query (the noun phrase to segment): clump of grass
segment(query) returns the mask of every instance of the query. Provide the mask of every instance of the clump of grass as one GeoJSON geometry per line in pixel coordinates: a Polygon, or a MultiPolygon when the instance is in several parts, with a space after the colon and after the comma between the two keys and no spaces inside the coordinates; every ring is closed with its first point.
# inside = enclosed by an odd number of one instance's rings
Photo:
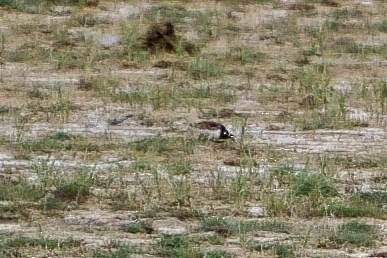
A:
{"type": "Polygon", "coordinates": [[[55,250],[62,251],[72,249],[79,248],[81,245],[80,241],[75,240],[71,238],[65,239],[55,239],[47,237],[36,238],[19,236],[20,237],[14,236],[6,236],[5,238],[3,235],[0,239],[0,257],[3,257],[2,255],[6,255],[5,257],[12,257],[15,253],[18,254],[20,250],[30,250],[34,247],[39,247],[44,248],[47,250],[55,250]]]}
{"type": "Polygon", "coordinates": [[[230,258],[234,257],[234,255],[226,251],[222,250],[210,250],[212,251],[207,251],[204,255],[204,257],[209,258],[230,258]]]}
{"type": "Polygon", "coordinates": [[[266,55],[265,54],[250,48],[244,47],[234,47],[230,49],[226,55],[226,57],[234,61],[240,62],[242,64],[253,64],[262,63],[265,59],[266,55]]]}
{"type": "Polygon", "coordinates": [[[30,139],[22,140],[20,143],[8,141],[7,146],[12,150],[14,150],[23,156],[27,156],[31,154],[37,154],[35,153],[46,154],[51,154],[57,152],[63,151],[86,152],[98,152],[102,150],[107,150],[112,148],[115,144],[108,143],[100,145],[93,143],[88,139],[83,137],[77,136],[70,136],[66,134],[60,132],[55,134],[46,136],[41,138],[34,139],[30,139]]]}
{"type": "Polygon", "coordinates": [[[380,24],[379,23],[378,30],[382,32],[387,33],[387,20],[383,20],[380,24]]]}
{"type": "Polygon", "coordinates": [[[334,11],[332,15],[335,19],[339,20],[340,19],[347,19],[355,17],[359,18],[364,16],[364,15],[363,11],[359,9],[343,8],[339,8],[334,11]]]}
{"type": "Polygon", "coordinates": [[[28,61],[32,62],[37,61],[48,56],[45,50],[41,47],[40,47],[38,43],[34,42],[30,43],[26,43],[12,51],[5,52],[5,57],[8,61],[13,62],[24,62],[28,61]]]}
{"type": "Polygon", "coordinates": [[[382,191],[378,192],[361,192],[358,194],[358,198],[357,196],[353,197],[354,199],[359,198],[359,199],[381,208],[387,208],[387,191],[382,191]]]}
{"type": "Polygon", "coordinates": [[[61,200],[72,201],[74,201],[73,200],[77,202],[84,201],[89,194],[89,188],[92,184],[92,182],[90,181],[84,181],[84,179],[75,178],[75,179],[62,182],[58,185],[57,191],[55,193],[55,197],[61,200]]]}
{"type": "Polygon", "coordinates": [[[36,99],[43,100],[48,98],[49,97],[48,94],[43,91],[37,86],[35,86],[35,87],[27,92],[27,96],[32,99],[36,99]]]}
{"type": "Polygon", "coordinates": [[[72,175],[63,174],[54,164],[54,162],[42,159],[33,166],[38,176],[38,186],[46,193],[47,193],[41,201],[45,210],[59,209],[64,207],[64,205],[70,202],[83,203],[89,195],[89,188],[96,182],[91,171],[82,169],[77,171],[72,175]]]}
{"type": "Polygon", "coordinates": [[[323,175],[319,175],[315,174],[308,175],[307,173],[302,173],[297,179],[296,183],[295,181],[294,192],[295,196],[315,196],[317,199],[321,197],[335,197],[339,195],[338,191],[334,184],[326,179],[323,175]]]}
{"type": "Polygon", "coordinates": [[[140,152],[146,153],[147,152],[154,152],[160,154],[169,152],[171,150],[169,145],[171,143],[169,139],[165,138],[162,138],[156,137],[154,138],[148,138],[134,142],[131,146],[135,151],[140,152]]]}
{"type": "Polygon", "coordinates": [[[292,189],[292,191],[279,194],[275,193],[270,193],[264,196],[263,200],[266,205],[268,213],[274,216],[285,215],[290,216],[295,213],[299,216],[322,216],[326,215],[326,207],[331,201],[333,199],[338,197],[339,193],[334,183],[322,174],[310,174],[305,171],[302,173],[293,177],[288,181],[285,182],[290,185],[292,189]]]}
{"type": "Polygon", "coordinates": [[[214,102],[223,104],[228,103],[234,103],[237,97],[235,89],[228,85],[222,85],[218,87],[210,85],[203,84],[199,86],[183,90],[178,93],[182,104],[186,105],[191,102],[193,106],[202,107],[207,103],[212,103],[207,105],[209,106],[213,105],[214,102]]]}
{"type": "Polygon", "coordinates": [[[133,234],[138,233],[152,233],[153,231],[153,229],[151,223],[144,221],[134,221],[136,222],[131,222],[123,226],[125,231],[133,234]]]}
{"type": "Polygon", "coordinates": [[[35,202],[44,196],[44,191],[38,186],[30,185],[25,179],[21,178],[17,181],[5,180],[0,180],[0,201],[25,202],[35,202]]]}
{"type": "Polygon", "coordinates": [[[86,58],[84,54],[80,52],[69,50],[55,50],[53,53],[53,57],[56,61],[56,66],[57,70],[68,70],[79,69],[83,69],[87,66],[85,62],[86,58]]]}
{"type": "Polygon", "coordinates": [[[122,51],[123,56],[127,58],[130,62],[135,62],[141,64],[142,64],[149,60],[149,53],[145,50],[143,48],[140,38],[140,27],[135,25],[130,27],[130,28],[125,26],[121,28],[121,32],[123,35],[123,53],[122,51]]]}
{"type": "Polygon", "coordinates": [[[173,24],[177,24],[179,25],[183,23],[184,19],[193,15],[181,5],[176,4],[172,5],[165,5],[161,4],[163,5],[157,5],[153,7],[149,13],[147,13],[147,18],[151,20],[156,23],[157,22],[157,18],[162,17],[168,17],[168,21],[169,21],[173,24]]]}
{"type": "Polygon", "coordinates": [[[117,245],[119,246],[115,246],[115,248],[111,248],[107,251],[98,249],[98,250],[93,251],[93,256],[91,257],[98,258],[118,258],[116,257],[122,258],[127,257],[131,257],[134,255],[140,255],[146,253],[146,252],[139,248],[126,245],[117,245]]]}
{"type": "Polygon", "coordinates": [[[297,180],[296,173],[295,169],[293,167],[286,165],[285,166],[281,166],[279,167],[273,168],[272,175],[272,177],[274,177],[278,180],[281,185],[289,185],[293,183],[297,180]]]}
{"type": "Polygon", "coordinates": [[[187,236],[175,235],[162,235],[160,239],[157,247],[156,252],[164,257],[188,257],[197,258],[202,257],[202,255],[200,251],[192,246],[191,245],[189,240],[187,236]]]}
{"type": "MultiPolygon", "coordinates": [[[[144,204],[144,202],[148,199],[143,199],[145,198],[139,195],[144,194],[142,193],[136,193],[130,192],[124,189],[119,189],[112,193],[110,197],[111,200],[110,205],[113,211],[122,210],[138,210],[143,208],[144,204]]],[[[148,212],[153,212],[157,213],[156,209],[148,212]]],[[[152,193],[145,193],[149,195],[152,193]]],[[[145,197],[148,198],[148,196],[145,197]]]]}
{"type": "Polygon", "coordinates": [[[274,245],[274,250],[277,258],[289,258],[296,257],[296,256],[294,252],[294,246],[283,244],[279,244],[275,246],[274,245]]]}
{"type": "Polygon", "coordinates": [[[219,63],[201,58],[197,58],[195,61],[191,62],[188,66],[187,72],[190,77],[196,80],[212,78],[213,77],[218,77],[222,74],[223,70],[221,65],[219,63]]]}
{"type": "Polygon", "coordinates": [[[330,129],[337,129],[350,128],[354,126],[346,119],[345,112],[344,113],[340,110],[337,110],[337,107],[333,107],[331,110],[328,105],[328,109],[323,112],[315,111],[316,110],[307,111],[301,116],[303,117],[298,117],[293,120],[295,127],[296,127],[302,130],[330,129]]]}
{"type": "Polygon", "coordinates": [[[168,172],[172,175],[186,175],[190,174],[193,170],[193,168],[189,161],[182,159],[178,159],[181,161],[179,162],[173,162],[168,164],[167,167],[168,172]]]}
{"type": "Polygon", "coordinates": [[[202,223],[202,227],[201,227],[203,231],[214,231],[219,234],[224,235],[230,235],[231,233],[235,233],[236,227],[236,225],[223,218],[219,217],[204,217],[201,222],[202,223]]]}
{"type": "Polygon", "coordinates": [[[382,55],[380,54],[386,53],[386,45],[378,46],[368,45],[352,43],[352,44],[346,46],[345,48],[345,52],[349,53],[358,54],[368,55],[369,54],[377,54],[382,55]]]}
{"type": "Polygon", "coordinates": [[[225,244],[226,240],[226,237],[218,234],[203,234],[205,235],[200,235],[196,238],[191,241],[200,243],[207,242],[212,245],[221,245],[225,244]]]}
{"type": "Polygon", "coordinates": [[[45,1],[27,0],[3,0],[1,1],[0,2],[0,6],[5,8],[12,9],[17,11],[35,14],[38,13],[43,12],[50,3],[49,1],[45,1]]]}
{"type": "Polygon", "coordinates": [[[0,115],[2,115],[7,114],[12,112],[13,108],[9,106],[1,105],[0,108],[0,115]]]}
{"type": "Polygon", "coordinates": [[[377,238],[376,234],[376,230],[374,227],[361,222],[355,221],[351,221],[340,226],[336,234],[329,237],[330,241],[337,245],[345,245],[349,244],[351,245],[368,247],[374,245],[377,238]]]}
{"type": "Polygon", "coordinates": [[[0,248],[3,252],[12,253],[12,251],[16,251],[25,248],[29,248],[39,246],[46,249],[51,250],[65,250],[71,248],[80,247],[81,243],[77,241],[70,238],[66,240],[62,240],[42,237],[42,238],[18,237],[10,237],[6,239],[1,239],[0,244],[0,248]]]}
{"type": "Polygon", "coordinates": [[[350,218],[359,217],[374,217],[378,218],[385,219],[387,216],[386,208],[384,207],[385,201],[379,198],[384,198],[384,194],[380,195],[369,195],[364,193],[360,193],[346,200],[332,202],[328,203],[328,206],[315,211],[315,215],[322,216],[327,214],[331,214],[337,217],[346,217],[350,218]]]}
{"type": "Polygon", "coordinates": [[[202,221],[202,231],[214,231],[219,234],[224,235],[229,235],[239,233],[243,234],[248,232],[261,230],[262,231],[267,231],[285,233],[290,233],[291,227],[287,224],[282,222],[274,221],[262,221],[264,222],[258,221],[235,221],[231,219],[227,219],[219,217],[203,217],[201,223],[202,221]]]}

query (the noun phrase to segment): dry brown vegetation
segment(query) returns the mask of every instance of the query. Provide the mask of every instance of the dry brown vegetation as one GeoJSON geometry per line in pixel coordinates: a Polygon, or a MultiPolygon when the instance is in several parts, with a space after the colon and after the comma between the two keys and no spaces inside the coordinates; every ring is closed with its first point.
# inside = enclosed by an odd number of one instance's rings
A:
{"type": "MultiPolygon", "coordinates": [[[[334,1],[330,0],[280,1],[148,1],[70,0],[64,1],[0,0],[0,257],[363,257],[387,253],[387,155],[387,3],[383,0],[334,1]],[[238,138],[237,142],[214,143],[202,138],[197,123],[204,120],[221,122],[233,129],[238,138]]],[[[204,122],[207,130],[212,123],[204,122]]]]}

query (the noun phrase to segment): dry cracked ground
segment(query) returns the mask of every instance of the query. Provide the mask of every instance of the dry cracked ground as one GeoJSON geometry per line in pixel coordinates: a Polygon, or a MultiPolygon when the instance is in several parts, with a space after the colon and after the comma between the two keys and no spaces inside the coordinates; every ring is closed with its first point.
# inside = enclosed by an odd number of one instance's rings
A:
{"type": "Polygon", "coordinates": [[[387,257],[387,17],[387,2],[383,0],[277,0],[211,1],[19,0],[0,0],[0,257],[387,257]],[[204,120],[223,122],[236,133],[237,142],[209,142],[193,124],[204,120]]]}

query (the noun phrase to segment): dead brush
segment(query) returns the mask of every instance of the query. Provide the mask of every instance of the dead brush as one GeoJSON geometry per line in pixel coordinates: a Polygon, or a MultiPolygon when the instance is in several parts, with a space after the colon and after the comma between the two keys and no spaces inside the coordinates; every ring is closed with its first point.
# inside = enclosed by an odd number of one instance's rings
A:
{"type": "Polygon", "coordinates": [[[175,32],[175,26],[169,21],[165,21],[152,24],[148,29],[144,36],[141,38],[142,42],[142,48],[152,54],[159,53],[159,52],[178,53],[181,51],[185,52],[192,56],[193,55],[198,52],[198,48],[193,42],[189,42],[182,38],[177,36],[175,32]]]}
{"type": "Polygon", "coordinates": [[[176,52],[177,38],[175,34],[175,27],[171,22],[167,21],[168,22],[161,22],[152,24],[147,31],[144,37],[143,42],[143,48],[152,53],[155,53],[160,51],[171,52],[176,52]]]}

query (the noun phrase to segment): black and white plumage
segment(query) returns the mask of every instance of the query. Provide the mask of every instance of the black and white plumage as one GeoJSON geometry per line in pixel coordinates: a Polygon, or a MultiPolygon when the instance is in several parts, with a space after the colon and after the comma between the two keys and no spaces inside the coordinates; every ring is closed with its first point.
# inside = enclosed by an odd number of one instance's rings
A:
{"type": "Polygon", "coordinates": [[[200,129],[200,138],[205,138],[209,140],[217,141],[221,141],[230,139],[234,141],[236,140],[235,135],[222,124],[218,122],[212,121],[203,121],[193,124],[193,127],[200,129]]]}

